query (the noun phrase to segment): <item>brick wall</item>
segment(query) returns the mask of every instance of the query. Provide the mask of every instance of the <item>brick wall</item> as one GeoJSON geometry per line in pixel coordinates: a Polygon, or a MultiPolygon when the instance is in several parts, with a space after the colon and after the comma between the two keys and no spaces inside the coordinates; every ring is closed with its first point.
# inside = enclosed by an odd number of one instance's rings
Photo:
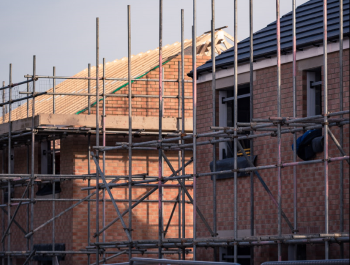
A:
{"type": "MultiPolygon", "coordinates": [[[[136,207],[134,211],[133,222],[134,231],[133,238],[137,240],[152,239],[157,239],[158,231],[158,219],[157,202],[151,203],[144,203],[136,207]]],[[[150,151],[133,151],[133,174],[149,172],[150,175],[158,176],[158,153],[150,151]]],[[[106,173],[110,175],[115,175],[128,174],[128,151],[124,150],[122,151],[108,152],[106,160],[106,173]]],[[[151,116],[158,117],[158,109],[159,103],[158,98],[133,98],[132,116],[151,116]]],[[[74,233],[73,240],[75,249],[79,249],[86,246],[87,238],[86,230],[81,225],[81,215],[86,221],[86,205],[82,205],[74,212],[73,223],[73,229],[74,233]]],[[[78,149],[74,152],[74,174],[87,173],[86,141],[74,139],[70,139],[71,145],[78,149]]],[[[106,115],[127,115],[128,111],[128,99],[111,97],[107,99],[106,115]]],[[[159,87],[158,82],[148,81],[150,82],[137,81],[132,84],[132,94],[141,94],[158,95],[159,91],[159,87]]],[[[164,79],[178,79],[178,62],[182,59],[178,55],[163,65],[164,71],[164,79]]],[[[127,238],[119,221],[106,231],[106,241],[126,240],[127,238]],[[112,228],[113,232],[109,232],[112,228]]],[[[178,98],[164,98],[164,117],[178,117],[178,98]]],[[[186,237],[192,237],[192,205],[186,206],[186,237]]],[[[178,213],[176,209],[167,237],[178,237],[178,213]]],[[[178,84],[165,82],[164,85],[164,95],[178,96],[178,84]]],[[[127,188],[120,188],[112,190],[116,198],[123,200],[128,200],[128,195],[127,188]]],[[[164,190],[164,199],[169,200],[174,200],[178,193],[177,188],[168,188],[164,190]]],[[[185,80],[192,80],[186,74],[192,70],[192,59],[191,55],[185,55],[185,76],[185,80]]],[[[107,205],[109,210],[106,219],[106,224],[113,220],[117,215],[111,202],[107,205]]],[[[192,99],[185,99],[185,117],[192,117],[192,99]]],[[[164,203],[164,223],[168,220],[174,203],[164,203]]],[[[74,190],[74,196],[81,195],[80,187],[87,185],[86,181],[75,181],[74,190]]],[[[133,198],[139,198],[147,192],[149,188],[138,188],[133,190],[133,198]]],[[[113,146],[116,142],[127,141],[126,137],[108,137],[108,144],[113,146]]],[[[149,79],[159,79],[159,69],[155,69],[142,78],[149,79]]],[[[177,162],[177,153],[173,153],[167,154],[175,169],[178,167],[177,162]]],[[[185,83],[185,96],[192,96],[192,83],[185,83]]],[[[197,56],[197,66],[202,65],[210,58],[205,56],[197,56]]],[[[110,262],[119,262],[127,260],[125,255],[114,259],[110,262]]],[[[128,203],[118,203],[121,212],[127,209],[128,203]]],[[[167,176],[171,175],[171,171],[165,163],[164,175],[167,176]]],[[[92,216],[95,216],[96,210],[96,205],[91,202],[91,210],[92,216]]],[[[75,255],[74,259],[86,262],[86,256],[79,256],[75,255]]],[[[158,193],[156,192],[150,196],[150,200],[158,200],[158,193]]],[[[192,173],[192,166],[188,166],[186,173],[192,173]]],[[[91,228],[95,229],[95,221],[92,217],[91,228]]],[[[140,139],[135,139],[132,141],[143,141],[149,139],[143,137],[140,139]]],[[[117,92],[122,94],[126,93],[126,87],[117,92]]],[[[95,167],[92,162],[91,167],[91,172],[95,172],[95,167]]],[[[185,156],[188,161],[192,155],[189,153],[185,156]]],[[[96,107],[92,107],[91,113],[96,113],[96,107]]],[[[128,224],[128,215],[125,215],[124,220],[128,224]]],[[[165,256],[171,258],[178,258],[177,255],[165,256]]],[[[102,212],[100,212],[100,226],[102,223],[102,212]]],[[[100,103],[100,112],[102,115],[102,100],[100,103]]],[[[192,195],[192,189],[188,190],[192,195]]],[[[149,257],[156,257],[156,255],[152,255],[149,257]]],[[[91,181],[91,185],[96,182],[91,181]]],[[[92,243],[95,238],[91,238],[92,243]]]]}
{"type": "MultiPolygon", "coordinates": [[[[88,203],[84,202],[56,220],[56,243],[66,243],[66,250],[84,250],[87,245],[87,227],[88,203]]],[[[60,174],[88,174],[88,141],[86,136],[68,136],[60,140],[60,174]]],[[[156,191],[147,199],[155,202],[147,202],[139,204],[133,211],[133,239],[137,240],[152,239],[158,240],[158,192],[156,191]]],[[[148,172],[150,176],[158,176],[158,151],[133,151],[133,174],[148,172]]],[[[107,152],[106,157],[106,175],[128,175],[128,152],[124,150],[107,152]]],[[[88,180],[64,180],[61,184],[60,198],[74,199],[78,200],[87,196],[87,191],[81,191],[82,187],[87,187],[88,180]]],[[[158,98],[133,98],[133,116],[153,116],[158,117],[158,98]]],[[[34,206],[34,229],[52,217],[52,202],[37,202],[34,206]]],[[[106,115],[128,115],[128,98],[107,98],[106,115]]],[[[15,147],[15,173],[27,173],[27,146],[15,147]]],[[[158,82],[145,82],[137,81],[132,84],[133,93],[140,94],[158,95],[158,82]]],[[[50,244],[52,240],[52,224],[50,223],[34,234],[34,244],[50,244]]],[[[23,234],[16,226],[12,225],[12,237],[11,250],[26,250],[26,241],[23,234]]],[[[179,55],[164,64],[164,79],[178,79],[179,55]]],[[[106,241],[113,241],[126,240],[126,236],[119,221],[106,231],[106,241]]],[[[164,117],[178,117],[178,98],[165,98],[164,103],[164,117]]],[[[67,255],[65,261],[59,264],[87,264],[87,255],[67,255]]],[[[192,237],[192,205],[186,203],[186,237],[192,237]]],[[[178,207],[177,207],[166,237],[178,237],[178,207]]],[[[95,242],[94,234],[96,230],[96,203],[91,201],[91,242],[95,242]]],[[[122,187],[112,189],[113,197],[118,200],[128,200],[128,188],[122,187]]],[[[117,214],[111,202],[106,201],[106,225],[116,218],[117,214]]],[[[164,95],[178,96],[178,84],[164,82],[164,95]]],[[[19,224],[26,229],[27,225],[27,206],[22,206],[16,218],[19,224]]],[[[164,200],[175,200],[178,194],[178,188],[164,188],[164,200]]],[[[175,202],[164,202],[164,228],[167,223],[175,202]]],[[[133,199],[138,199],[152,188],[146,187],[133,188],[133,199]]],[[[165,152],[176,171],[178,167],[178,152],[165,152]]],[[[107,136],[107,145],[115,145],[115,142],[127,141],[127,136],[107,136]]],[[[56,202],[56,215],[71,206],[74,202],[56,202]]],[[[185,80],[192,80],[186,75],[192,68],[191,56],[185,55],[185,80]]],[[[36,173],[40,173],[40,144],[37,143],[35,157],[36,173]]],[[[192,117],[192,99],[185,99],[185,117],[192,117]]],[[[142,77],[152,79],[158,79],[158,68],[142,77]]],[[[192,83],[185,83],[185,96],[192,96],[192,83]]],[[[197,66],[203,64],[210,58],[205,56],[197,56],[197,66]]],[[[128,203],[124,202],[116,203],[122,213],[128,208],[128,203]]],[[[119,262],[127,260],[127,254],[111,260],[109,262],[119,262]]],[[[21,197],[25,187],[15,189],[15,198],[21,197]]],[[[134,142],[157,139],[157,137],[133,138],[134,142]]],[[[164,162],[164,176],[171,176],[171,170],[164,162]]],[[[99,216],[100,229],[102,227],[102,203],[101,201],[99,216]]],[[[96,172],[96,168],[91,158],[91,173],[96,172]]],[[[186,152],[186,162],[192,157],[192,152],[186,152]]],[[[186,168],[186,173],[192,173],[192,164],[186,168]]],[[[126,94],[127,86],[116,93],[126,94]]],[[[91,136],[91,146],[95,146],[95,138],[91,136]]],[[[178,255],[166,255],[167,258],[178,258],[178,255]]],[[[13,261],[19,264],[24,263],[20,258],[13,261]]],[[[128,213],[124,218],[125,223],[128,224],[128,213]]],[[[96,107],[92,107],[92,116],[96,111],[96,107]]],[[[94,262],[96,257],[92,255],[90,260],[94,262]]],[[[0,165],[2,162],[2,155],[0,151],[0,165]]],[[[192,188],[188,187],[189,193],[192,194],[192,188]]],[[[91,181],[91,186],[95,185],[95,181],[91,181]]],[[[173,182],[167,184],[177,184],[177,180],[173,182]]],[[[100,109],[102,112],[102,102],[100,102],[100,109]]],[[[2,227],[2,218],[0,219],[0,227],[2,227]]],[[[16,207],[11,207],[12,213],[16,207]]],[[[157,255],[151,255],[148,257],[157,257],[157,255]]],[[[107,201],[110,197],[106,195],[107,201]]]]}
{"type": "MultiPolygon", "coordinates": [[[[159,113],[159,98],[141,98],[135,97],[132,101],[132,116],[141,116],[158,117],[159,113]]],[[[106,100],[106,115],[128,115],[128,98],[124,97],[108,97],[106,100]]],[[[152,81],[135,81],[132,85],[132,94],[137,95],[137,94],[144,95],[152,95],[159,96],[159,86],[158,82],[152,81]]],[[[177,56],[172,59],[163,65],[164,73],[164,79],[178,79],[178,62],[181,61],[181,56],[177,56]]],[[[178,99],[174,98],[164,98],[164,117],[178,117],[178,99]]],[[[168,82],[164,82],[164,96],[178,96],[178,83],[168,82]]],[[[185,55],[184,59],[185,63],[185,80],[193,80],[186,75],[192,70],[192,55],[185,55]]],[[[185,117],[192,117],[192,99],[185,99],[185,117]]],[[[153,70],[143,77],[143,79],[159,79],[159,68],[153,70]]],[[[192,97],[192,83],[185,83],[185,97],[192,97]]],[[[210,59],[208,56],[197,56],[197,65],[200,66],[210,59]]],[[[115,93],[116,94],[126,94],[128,89],[126,86],[115,93]]],[[[102,108],[103,102],[99,101],[99,110],[102,115],[102,108]]],[[[96,114],[96,106],[91,108],[91,113],[96,114]]],[[[86,110],[83,114],[87,114],[86,110]]]]}
{"type": "MultiPolygon", "coordinates": [[[[297,166],[298,218],[299,233],[303,234],[324,232],[324,183],[323,164],[297,166]]],[[[270,67],[265,69],[257,70],[254,85],[254,118],[266,118],[277,115],[276,67],[270,67]]],[[[254,195],[255,227],[256,235],[270,235],[277,234],[277,209],[258,180],[254,178],[254,195]]],[[[217,204],[218,230],[233,230],[233,179],[217,180],[217,204]]],[[[329,232],[339,232],[339,162],[329,163],[329,232]]],[[[198,121],[197,126],[199,133],[207,131],[212,124],[211,83],[207,82],[198,85],[198,121]]],[[[250,229],[250,177],[238,178],[238,229],[250,229]]],[[[329,54],[328,66],[329,112],[339,111],[339,52],[329,54]]],[[[254,139],[254,151],[258,156],[256,165],[269,165],[277,163],[277,138],[268,137],[254,139]]],[[[282,116],[292,117],[292,63],[282,65],[282,84],[281,88],[282,116]]],[[[293,224],[293,167],[282,168],[282,209],[293,224]]],[[[212,219],[212,182],[209,177],[198,178],[197,204],[210,222],[212,219]]],[[[297,71],[297,117],[306,116],[306,76],[304,71],[297,71]]],[[[345,231],[349,232],[349,165],[344,161],[344,217],[345,231]]],[[[255,264],[270,260],[277,260],[277,247],[273,246],[255,247],[255,264]]],[[[201,146],[197,149],[199,153],[198,172],[209,172],[209,163],[212,159],[212,146],[201,146]]],[[[349,108],[349,50],[344,50],[344,95],[343,102],[345,110],[349,108]]],[[[272,192],[277,199],[277,169],[260,170],[262,177],[272,192]]],[[[293,161],[293,152],[291,148],[293,136],[289,134],[282,134],[282,162],[293,161]]],[[[324,244],[307,246],[307,259],[324,259],[324,244]]],[[[344,151],[349,154],[349,128],[347,124],[344,128],[344,151]]],[[[340,156],[339,152],[330,138],[329,141],[329,157],[340,156]]],[[[339,244],[332,244],[330,248],[330,258],[339,258],[339,244]]],[[[201,259],[209,260],[214,258],[211,250],[199,250],[201,259]]],[[[203,237],[210,236],[202,224],[198,223],[197,237],[203,237]]],[[[282,226],[283,234],[290,234],[291,231],[283,219],[282,226]]],[[[331,130],[339,140],[339,127],[332,127],[331,130]]],[[[283,246],[283,259],[287,260],[287,247],[283,246]]],[[[349,257],[348,244],[345,244],[346,257],[349,257]]],[[[324,154],[320,152],[315,159],[322,159],[324,154]]],[[[298,137],[303,133],[298,133],[298,137]]]]}
{"type": "MultiPolygon", "coordinates": [[[[134,240],[158,239],[158,193],[156,190],[149,198],[152,202],[144,202],[133,209],[133,228],[134,230],[132,235],[134,240]]],[[[87,245],[87,202],[80,205],[73,210],[73,250],[84,249],[87,245]]],[[[73,174],[86,174],[88,169],[87,144],[87,137],[67,137],[66,142],[62,142],[62,146],[66,144],[72,147],[71,150],[73,155],[74,163],[73,174]]],[[[158,176],[158,151],[133,150],[133,174],[149,173],[150,176],[158,176]]],[[[109,175],[128,175],[128,150],[118,150],[106,152],[106,173],[109,175]]],[[[117,241],[124,241],[128,239],[125,234],[120,221],[118,221],[105,232],[106,242],[117,241]]],[[[73,185],[73,198],[81,198],[87,195],[87,191],[81,191],[81,188],[88,186],[88,181],[76,180],[73,185]]],[[[178,237],[178,207],[175,212],[168,232],[166,237],[171,238],[178,237]]],[[[192,236],[192,205],[186,205],[186,236],[192,236]]],[[[128,200],[128,187],[120,187],[112,189],[113,197],[118,200],[128,200]]],[[[106,201],[106,225],[118,217],[116,211],[111,202],[106,201]]],[[[93,236],[96,231],[96,206],[95,202],[91,202],[91,242],[96,242],[93,236]]],[[[147,192],[153,188],[153,186],[148,187],[133,187],[132,194],[133,199],[139,199],[147,192]]],[[[175,200],[178,194],[178,188],[164,188],[163,196],[165,200],[175,200]]],[[[166,225],[172,210],[174,203],[170,202],[164,202],[164,227],[166,225]]],[[[177,152],[165,152],[174,167],[178,168],[178,156],[177,152]]],[[[125,141],[124,136],[110,136],[107,140],[107,145],[114,145],[115,142],[125,141]]],[[[74,262],[86,263],[87,259],[86,255],[74,255],[74,262]]],[[[128,209],[128,202],[116,202],[121,213],[128,209]]],[[[112,260],[110,262],[119,262],[127,260],[127,254],[112,260]]],[[[164,176],[171,176],[171,171],[168,166],[164,163],[164,176]]],[[[143,137],[134,139],[135,142],[144,141],[155,139],[154,137],[143,137]]],[[[100,203],[99,219],[100,227],[102,229],[102,203],[100,203]]],[[[91,162],[91,173],[96,172],[96,167],[92,159],[91,162]]],[[[192,173],[192,166],[186,167],[186,173],[192,173]]],[[[127,213],[123,219],[127,225],[129,216],[127,213]]],[[[190,158],[192,153],[188,153],[186,157],[187,162],[190,158]]],[[[91,138],[92,147],[95,143],[95,137],[91,138]]],[[[171,255],[167,255],[168,258],[177,258],[177,256],[171,255]]],[[[177,180],[166,184],[178,184],[177,180]]],[[[94,186],[96,182],[91,180],[91,185],[94,186]]],[[[188,188],[191,195],[192,193],[192,188],[188,188]]],[[[100,166],[102,169],[102,162],[100,159],[100,166]]],[[[122,180],[117,183],[123,183],[126,182],[122,180]]],[[[107,192],[106,193],[106,199],[109,199],[107,192]]],[[[156,257],[156,255],[150,255],[149,257],[156,257]]],[[[99,240],[102,241],[102,235],[99,240]]]]}
{"type": "MultiPolygon", "coordinates": [[[[55,220],[55,243],[66,243],[66,249],[71,249],[72,247],[71,241],[72,227],[72,213],[68,212],[55,220]]],[[[33,225],[34,229],[38,227],[48,220],[52,218],[52,201],[37,201],[34,205],[34,216],[33,225]]],[[[14,148],[15,169],[14,173],[21,173],[26,174],[28,169],[31,173],[31,154],[29,157],[29,166],[27,169],[27,146],[20,146],[14,148]]],[[[12,224],[11,229],[11,251],[23,251],[27,249],[27,241],[23,233],[17,225],[12,224]]],[[[52,244],[52,223],[50,223],[33,234],[33,244],[52,244]]],[[[15,219],[20,226],[28,233],[28,224],[27,211],[29,211],[29,215],[30,217],[31,206],[28,207],[28,204],[24,204],[19,209],[15,219]]],[[[60,199],[67,198],[72,198],[72,181],[65,181],[61,183],[62,191],[59,196],[60,199]]],[[[35,173],[40,173],[41,171],[40,167],[41,163],[40,150],[40,143],[35,145],[35,173]]],[[[70,206],[72,202],[55,202],[55,211],[56,215],[70,206]]],[[[68,174],[72,172],[67,166],[66,160],[67,155],[62,155],[62,164],[66,166],[61,168],[61,174],[68,174]]],[[[20,198],[25,190],[25,187],[16,187],[14,191],[13,198],[20,198]]],[[[50,196],[36,196],[35,194],[38,190],[38,185],[35,185],[34,190],[34,198],[39,199],[46,199],[50,196]]],[[[25,259],[19,258],[14,259],[14,264],[23,264],[25,259]]],[[[71,256],[67,255],[65,262],[61,262],[61,264],[71,264],[71,256]]],[[[13,214],[17,206],[11,206],[11,215],[13,214]]],[[[1,213],[0,227],[3,227],[2,221],[4,213],[1,213]]],[[[7,215],[5,215],[5,227],[7,227],[7,215]]],[[[7,249],[7,238],[5,241],[5,249],[7,249]]],[[[2,153],[1,151],[0,163],[2,163],[2,153]]],[[[29,155],[31,151],[31,147],[29,145],[29,155]]],[[[65,154],[65,151],[61,149],[62,154],[65,154]]],[[[31,192],[31,188],[29,188],[29,195],[31,192]]]]}

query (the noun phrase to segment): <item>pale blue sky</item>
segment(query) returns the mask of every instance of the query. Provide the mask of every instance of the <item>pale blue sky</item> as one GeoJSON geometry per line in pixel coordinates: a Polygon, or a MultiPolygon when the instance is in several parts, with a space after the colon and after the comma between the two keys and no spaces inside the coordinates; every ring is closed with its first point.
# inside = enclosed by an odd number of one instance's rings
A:
{"type": "MultiPolygon", "coordinates": [[[[8,82],[8,69],[9,63],[13,63],[13,82],[18,82],[24,80],[23,75],[32,73],[32,55],[37,55],[37,74],[44,75],[52,75],[52,66],[56,66],[56,75],[72,75],[86,68],[88,63],[95,65],[95,18],[100,17],[100,48],[101,62],[103,57],[108,61],[127,56],[127,23],[126,11],[127,5],[131,4],[132,20],[132,53],[135,54],[156,48],[158,44],[158,14],[159,0],[58,0],[54,1],[44,0],[1,0],[0,5],[1,14],[0,19],[1,47],[0,52],[0,81],[8,82]]],[[[164,24],[163,28],[164,44],[170,44],[180,40],[180,10],[185,8],[185,38],[191,38],[192,14],[192,0],[164,0],[164,24]]],[[[254,31],[259,30],[275,20],[275,0],[254,0],[254,31]]],[[[227,31],[233,35],[233,0],[216,0],[216,27],[229,26],[227,31]]],[[[210,29],[211,11],[210,12],[211,0],[197,0],[198,31],[197,36],[210,29]]],[[[238,36],[240,41],[249,35],[249,0],[238,0],[239,13],[238,36]]],[[[281,16],[292,10],[292,0],[281,0],[281,16]]],[[[304,4],[307,0],[297,0],[297,5],[304,4]]]]}

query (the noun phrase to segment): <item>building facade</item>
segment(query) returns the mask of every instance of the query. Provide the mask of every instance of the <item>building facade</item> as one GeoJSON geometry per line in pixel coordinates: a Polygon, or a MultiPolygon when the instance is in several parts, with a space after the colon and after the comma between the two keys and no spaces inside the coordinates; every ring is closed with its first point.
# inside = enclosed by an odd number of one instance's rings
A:
{"type": "MultiPolygon", "coordinates": [[[[96,145],[95,131],[96,111],[96,99],[91,97],[90,108],[81,101],[76,102],[67,96],[66,101],[56,102],[56,114],[52,114],[51,98],[49,104],[37,99],[39,109],[36,114],[35,125],[38,130],[35,147],[35,174],[52,174],[52,164],[53,142],[52,133],[42,135],[43,128],[72,128],[72,133],[56,132],[55,145],[56,175],[73,176],[56,180],[55,202],[52,201],[52,180],[36,179],[34,193],[34,209],[33,226],[35,230],[31,237],[24,237],[31,233],[31,205],[29,204],[31,192],[24,194],[28,181],[15,180],[11,182],[11,213],[14,212],[23,194],[24,200],[11,227],[10,250],[7,237],[2,245],[3,249],[18,253],[11,258],[13,264],[23,264],[27,256],[19,254],[30,250],[31,243],[39,251],[51,251],[54,233],[56,251],[71,251],[64,255],[58,254],[60,264],[86,264],[95,262],[97,256],[84,254],[96,240],[96,199],[95,195],[82,202],[80,201],[96,190],[96,178],[74,179],[75,175],[96,174],[96,165],[89,153],[96,145]],[[49,220],[61,213],[54,223],[49,220]],[[63,113],[68,109],[70,113],[63,113]],[[72,104],[75,108],[69,109],[72,104]]],[[[132,110],[133,122],[133,143],[148,141],[158,139],[159,91],[159,83],[153,80],[159,79],[157,60],[153,60],[145,73],[141,77],[152,81],[132,81],[133,105],[132,110]],[[152,97],[146,98],[135,96],[144,94],[152,97]]],[[[158,191],[153,190],[157,182],[132,187],[133,204],[143,199],[132,211],[132,240],[158,240],[158,191]]],[[[178,181],[169,181],[163,189],[163,233],[165,238],[192,237],[192,205],[187,197],[185,200],[185,212],[179,210],[180,198],[178,181]]],[[[128,142],[127,128],[128,97],[107,97],[106,102],[106,146],[115,146],[117,142],[128,142]]],[[[164,82],[164,97],[163,137],[181,132],[181,109],[179,103],[180,82],[164,82]]],[[[154,147],[153,150],[133,150],[132,174],[138,176],[134,181],[157,177],[159,169],[158,150],[154,147]]],[[[104,169],[100,152],[99,166],[111,180],[129,174],[129,157],[127,149],[106,152],[104,169]]],[[[31,172],[30,143],[20,139],[13,142],[10,172],[14,174],[26,174],[31,172]]],[[[180,80],[179,69],[181,59],[179,43],[165,46],[164,51],[166,55],[163,65],[163,79],[168,80],[180,80]]],[[[100,230],[118,217],[117,213],[107,193],[100,190],[99,225],[100,230]]],[[[184,114],[185,132],[192,132],[192,79],[186,76],[184,86],[184,114]]],[[[119,219],[98,237],[100,242],[127,241],[127,237],[119,219]]],[[[113,196],[121,213],[127,212],[129,196],[128,185],[112,188],[113,196]]],[[[56,86],[56,91],[82,92],[88,82],[67,80],[56,86]]],[[[13,131],[17,132],[24,129],[23,125],[32,118],[24,118],[27,106],[22,106],[14,110],[13,131]]],[[[121,262],[129,260],[126,251],[116,249],[106,251],[99,259],[105,258],[110,262],[121,262]]],[[[3,181],[1,227],[5,230],[8,224],[7,211],[7,182],[3,181]]],[[[191,41],[187,40],[184,61],[184,73],[190,72],[192,68],[191,41]]],[[[125,70],[125,60],[122,66],[107,64],[106,77],[122,77],[119,68],[125,70]]],[[[164,151],[175,170],[181,167],[178,151],[164,151]]],[[[135,249],[132,256],[154,257],[158,255],[158,249],[135,249]]],[[[33,259],[38,264],[51,264],[51,255],[35,255],[33,259]]],[[[8,172],[7,148],[4,146],[0,161],[4,173],[8,172]]],[[[165,250],[164,258],[178,259],[182,251],[165,250]]],[[[128,86],[118,84],[118,89],[110,88],[108,93],[125,94],[128,86]]],[[[162,176],[166,177],[173,176],[173,172],[164,161],[162,176]]],[[[206,62],[210,57],[203,53],[197,55],[197,66],[206,62]]],[[[188,192],[192,197],[192,181],[185,181],[188,192]]],[[[192,153],[189,149],[185,154],[185,162],[191,161],[192,153]]],[[[186,166],[186,174],[192,174],[192,163],[186,166]]],[[[158,50],[154,50],[152,58],[147,58],[147,63],[158,55],[158,50]]],[[[102,116],[103,101],[99,100],[100,111],[98,116],[102,116]]],[[[134,68],[146,68],[141,60],[139,67],[134,62],[134,68]]],[[[86,76],[88,71],[85,70],[75,76],[86,76]]],[[[129,216],[127,213],[122,217],[127,224],[129,216]]],[[[3,130],[9,127],[6,122],[1,125],[3,130]]],[[[127,180],[121,179],[116,182],[122,185],[127,180]]],[[[210,38],[210,34],[204,34],[205,40],[210,38]]],[[[90,82],[93,89],[96,82],[90,82]]],[[[101,145],[103,141],[101,132],[100,141],[101,145]]],[[[112,86],[113,81],[109,81],[108,85],[112,86]]],[[[191,258],[191,254],[187,254],[186,258],[191,258]]]]}
{"type": "MultiPolygon", "coordinates": [[[[344,0],[344,33],[343,62],[343,83],[340,85],[339,50],[339,3],[335,1],[328,1],[328,76],[324,77],[324,60],[322,42],[322,1],[308,1],[296,9],[297,16],[296,91],[296,117],[305,117],[323,114],[324,105],[323,85],[326,77],[328,82],[328,113],[338,112],[343,101],[343,111],[349,110],[349,32],[348,24],[349,2],[344,0]],[[340,98],[340,86],[343,86],[343,98],[340,98]]],[[[258,124],[251,124],[250,110],[254,119],[273,119],[278,116],[277,107],[276,22],[254,34],[254,70],[251,77],[249,69],[249,38],[238,43],[238,122],[250,127],[258,124]]],[[[295,217],[298,235],[322,235],[325,231],[325,184],[324,163],[296,165],[296,207],[294,207],[294,190],[293,167],[282,167],[282,209],[286,216],[282,221],[282,235],[293,235],[295,217]],[[292,226],[286,223],[286,217],[292,226]]],[[[262,241],[272,239],[278,234],[278,208],[255,173],[251,178],[249,171],[246,175],[238,175],[237,184],[237,225],[239,238],[258,237],[262,241]]],[[[349,233],[349,164],[345,161],[328,163],[329,181],[329,233],[349,233]],[[342,163],[344,172],[341,184],[340,164],[342,163]]],[[[229,128],[234,127],[233,88],[234,81],[233,56],[233,48],[216,57],[216,126],[229,128]]],[[[292,13],[281,17],[281,44],[282,48],[281,63],[281,117],[293,117],[293,56],[291,52],[292,42],[292,13]]],[[[216,194],[217,238],[234,238],[234,180],[232,176],[216,177],[216,194]]],[[[212,61],[208,62],[197,69],[198,79],[198,108],[197,125],[198,133],[208,132],[213,123],[212,61]]],[[[252,151],[255,157],[255,166],[274,165],[278,164],[277,134],[272,130],[256,129],[253,134],[265,134],[269,136],[253,138],[252,144],[246,140],[240,141],[247,154],[252,151]]],[[[258,264],[271,260],[277,260],[277,244],[267,245],[261,244],[254,247],[238,247],[238,262],[242,264],[258,264]]],[[[214,221],[213,194],[213,180],[211,176],[197,178],[197,202],[212,226],[214,221]]],[[[321,244],[302,244],[297,247],[297,259],[325,259],[325,245],[321,244]]],[[[233,261],[233,249],[217,248],[215,253],[213,249],[198,249],[198,257],[203,260],[233,261]]],[[[198,173],[209,172],[213,149],[212,145],[198,146],[198,173]]],[[[259,170],[260,176],[277,201],[278,181],[277,168],[259,170]]],[[[281,155],[282,163],[293,162],[293,133],[282,134],[281,155]]],[[[339,243],[331,243],[330,248],[330,259],[349,258],[349,243],[343,243],[344,253],[339,243]]],[[[218,143],[216,150],[219,162],[232,157],[232,143],[218,143]]],[[[282,260],[294,259],[293,255],[295,246],[282,243],[282,260]]],[[[348,122],[343,128],[343,151],[349,156],[349,127],[348,122]]],[[[329,157],[343,157],[335,144],[329,137],[329,157]]],[[[211,237],[204,225],[199,223],[197,227],[197,238],[211,237]]],[[[329,128],[339,142],[340,136],[340,126],[333,126],[329,128]]],[[[322,161],[324,154],[322,151],[311,158],[322,161]]],[[[304,128],[295,135],[301,137],[308,129],[304,128]]],[[[247,135],[251,131],[245,131],[238,135],[247,135]]],[[[297,162],[303,162],[301,158],[297,156],[297,162]]],[[[342,117],[348,119],[349,113],[342,117]]],[[[241,153],[238,159],[244,159],[241,153]]]]}

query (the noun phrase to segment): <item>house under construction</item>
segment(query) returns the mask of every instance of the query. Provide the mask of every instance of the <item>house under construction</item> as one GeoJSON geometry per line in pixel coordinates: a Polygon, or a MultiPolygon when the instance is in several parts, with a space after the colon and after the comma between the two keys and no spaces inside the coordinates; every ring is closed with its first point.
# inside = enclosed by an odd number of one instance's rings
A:
{"type": "Polygon", "coordinates": [[[247,264],[273,263],[277,261],[298,260],[299,265],[307,260],[316,260],[320,264],[348,264],[349,258],[349,0],[311,0],[297,7],[295,0],[291,1],[293,11],[281,17],[279,11],[279,0],[276,0],[276,21],[254,33],[253,26],[253,0],[250,0],[250,38],[237,42],[237,0],[234,9],[234,36],[230,36],[224,28],[215,28],[215,1],[212,0],[212,30],[196,37],[196,0],[193,1],[193,19],[192,40],[184,40],[184,10],[181,10],[181,41],[170,45],[162,45],[163,1],[159,0],[159,48],[131,56],[131,9],[128,5],[128,56],[111,62],[99,61],[99,18],[96,19],[96,64],[73,76],[58,76],[54,67],[52,76],[41,76],[36,71],[36,60],[33,56],[33,73],[25,75],[26,81],[13,83],[11,64],[8,85],[3,84],[2,118],[0,126],[1,200],[1,247],[0,254],[3,264],[194,264],[198,261],[208,264],[219,262],[247,264]]]}

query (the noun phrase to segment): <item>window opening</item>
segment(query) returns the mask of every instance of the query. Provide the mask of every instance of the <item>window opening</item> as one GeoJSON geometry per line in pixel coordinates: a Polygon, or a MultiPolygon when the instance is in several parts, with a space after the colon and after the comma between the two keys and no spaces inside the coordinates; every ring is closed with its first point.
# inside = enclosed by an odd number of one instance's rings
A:
{"type": "MultiPolygon", "coordinates": [[[[219,91],[219,122],[220,126],[229,127],[234,127],[234,99],[233,88],[232,87],[219,91]]],[[[237,96],[238,110],[238,122],[250,123],[250,83],[246,83],[238,86],[237,96]]],[[[223,171],[232,169],[234,165],[233,157],[234,157],[234,142],[223,142],[219,144],[219,160],[217,160],[215,170],[218,171],[223,171]]],[[[250,163],[245,158],[242,153],[238,148],[237,153],[238,157],[237,160],[237,168],[245,168],[250,167],[250,163]]],[[[240,140],[240,143],[249,157],[250,155],[250,140],[240,140]]],[[[224,179],[231,178],[235,175],[232,173],[227,173],[216,176],[216,179],[224,179]]],[[[236,176],[241,177],[247,176],[250,174],[246,172],[240,172],[236,176]]],[[[214,168],[213,160],[209,165],[211,171],[213,172],[214,168]]],[[[255,164],[256,156],[252,156],[252,162],[255,164]]]]}
{"type": "MultiPolygon", "coordinates": [[[[60,149],[56,148],[55,150],[55,154],[53,154],[52,143],[52,141],[48,141],[44,140],[41,144],[41,174],[52,174],[53,172],[53,155],[55,155],[55,174],[58,175],[60,174],[60,149]]],[[[36,196],[51,196],[53,192],[53,185],[50,181],[50,183],[46,183],[39,185],[39,189],[36,193],[36,196]]],[[[56,182],[55,185],[55,194],[57,194],[61,193],[61,187],[60,182],[56,182]]],[[[56,147],[57,145],[57,140],[56,142],[56,147]]]]}
{"type": "MultiPolygon", "coordinates": [[[[251,260],[251,256],[250,252],[252,250],[248,247],[238,247],[237,250],[237,262],[242,265],[250,265],[251,260]]],[[[220,248],[220,261],[225,262],[234,262],[234,249],[233,247],[229,247],[225,248],[221,247],[223,248],[220,248]]]]}
{"type": "MultiPolygon", "coordinates": [[[[238,122],[250,122],[250,84],[243,84],[238,86],[237,96],[238,110],[238,122]]],[[[227,95],[227,98],[223,98],[222,102],[226,104],[227,108],[227,127],[234,127],[234,100],[233,89],[232,87],[226,91],[227,95]]],[[[223,154],[222,155],[223,159],[233,157],[233,142],[226,142],[227,148],[222,149],[223,154]]],[[[250,153],[250,141],[248,140],[239,141],[245,150],[248,156],[250,153]]],[[[238,152],[238,155],[244,155],[240,152],[238,152]]]]}
{"type": "Polygon", "coordinates": [[[322,114],[322,81],[321,68],[317,68],[312,70],[307,71],[307,116],[311,116],[318,115],[322,114]]]}

